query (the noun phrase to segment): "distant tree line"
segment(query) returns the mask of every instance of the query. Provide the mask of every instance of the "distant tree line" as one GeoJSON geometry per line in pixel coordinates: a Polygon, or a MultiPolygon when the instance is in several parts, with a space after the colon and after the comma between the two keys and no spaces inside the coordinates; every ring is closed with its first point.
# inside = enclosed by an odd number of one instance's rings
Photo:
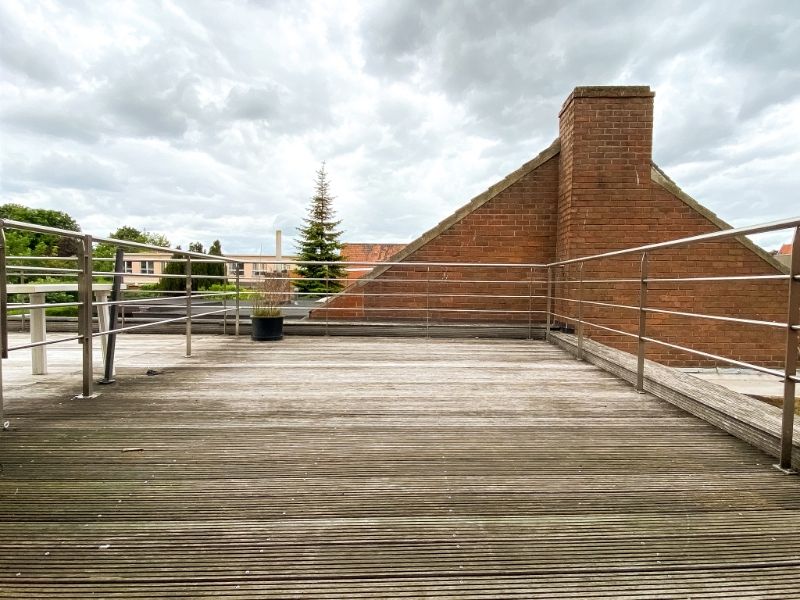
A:
{"type": "MultiPolygon", "coordinates": [[[[192,282],[193,291],[210,288],[213,284],[222,284],[223,280],[217,278],[225,276],[225,263],[221,262],[208,263],[197,261],[201,259],[193,259],[191,264],[192,282]]],[[[166,291],[182,291],[186,289],[185,279],[174,277],[163,277],[159,283],[159,289],[166,291]]],[[[172,259],[181,259],[181,262],[167,262],[163,272],[167,275],[186,275],[185,257],[178,254],[173,254],[172,259]]],[[[222,256],[221,244],[219,240],[215,240],[209,249],[207,254],[211,256],[222,256]]],[[[200,242],[192,242],[187,249],[192,252],[205,253],[203,246],[200,242]]]]}
{"type": "MultiPolygon", "coordinates": [[[[36,233],[9,228],[6,232],[6,255],[11,256],[35,256],[68,257],[77,255],[80,249],[80,241],[74,238],[50,234],[36,233]]],[[[31,208],[20,204],[9,203],[0,206],[0,218],[37,224],[71,231],[80,232],[81,228],[71,216],[62,211],[31,208]]],[[[121,241],[134,242],[164,248],[170,248],[170,242],[164,234],[151,232],[125,225],[106,236],[121,241]]],[[[225,263],[203,263],[192,261],[193,290],[204,289],[223,281],[212,277],[223,277],[225,273],[225,263]]],[[[185,279],[169,277],[160,279],[154,287],[167,291],[185,290],[185,279]]],[[[97,258],[114,258],[117,246],[113,243],[101,242],[94,247],[93,256],[97,258]]],[[[164,274],[185,275],[185,262],[167,262],[164,270],[164,274]]],[[[114,262],[109,260],[97,260],[92,267],[96,271],[113,272],[114,262]]],[[[75,264],[66,261],[48,261],[46,265],[37,264],[33,266],[70,267],[74,268],[75,264]]],[[[208,251],[209,255],[222,256],[221,242],[215,239],[208,251]]],[[[189,245],[189,251],[205,253],[201,242],[194,242],[189,245]]],[[[124,247],[126,253],[149,252],[148,248],[124,247]]],[[[58,281],[67,281],[75,277],[58,279],[58,281]]],[[[173,258],[184,258],[173,253],[173,258]]],[[[37,281],[36,277],[27,281],[37,281]]],[[[47,278],[37,278],[41,281],[47,278]]]]}

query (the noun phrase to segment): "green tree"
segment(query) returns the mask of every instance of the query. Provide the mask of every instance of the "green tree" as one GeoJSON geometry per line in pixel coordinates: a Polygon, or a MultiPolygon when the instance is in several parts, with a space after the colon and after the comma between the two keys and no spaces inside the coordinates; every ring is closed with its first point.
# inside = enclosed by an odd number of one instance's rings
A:
{"type": "Polygon", "coordinates": [[[299,229],[300,235],[298,261],[323,261],[333,264],[319,265],[298,265],[297,270],[302,279],[296,281],[295,286],[299,293],[315,294],[336,293],[344,287],[340,280],[346,277],[345,267],[336,263],[342,262],[340,237],[342,232],[336,229],[342,221],[336,220],[332,204],[334,198],[330,193],[324,162],[316,174],[315,193],[311,200],[308,216],[304,220],[305,226],[299,229]]]}
{"type": "MultiPolygon", "coordinates": [[[[129,226],[122,226],[115,231],[110,233],[108,237],[120,240],[129,241],[163,247],[169,247],[170,243],[166,236],[162,234],[145,231],[141,231],[136,228],[129,226]]],[[[111,255],[113,255],[113,250],[117,247],[113,244],[105,243],[98,244],[98,249],[107,247],[111,249],[111,255]]],[[[133,247],[124,249],[128,252],[147,252],[147,250],[133,247]]]]}
{"type": "MultiPolygon", "coordinates": [[[[173,277],[163,277],[159,279],[158,288],[165,291],[181,291],[185,290],[185,279],[173,277]]],[[[168,275],[185,275],[185,262],[166,262],[163,270],[163,274],[168,275]]],[[[173,254],[171,259],[179,259],[184,258],[179,254],[173,254]]],[[[181,249],[180,244],[177,249],[181,249]]]]}
{"type": "MultiPolygon", "coordinates": [[[[74,238],[50,234],[45,234],[13,229],[7,229],[6,234],[7,255],[12,256],[56,256],[61,257],[74,256],[79,248],[79,241],[74,238]]],[[[69,215],[62,211],[30,208],[20,204],[9,203],[0,206],[0,218],[25,222],[78,232],[81,230],[77,222],[69,215]]]]}
{"type": "MultiPolygon", "coordinates": [[[[162,234],[153,233],[145,231],[141,231],[134,227],[125,225],[120,227],[115,231],[110,233],[108,237],[120,240],[142,243],[164,247],[169,247],[170,243],[168,239],[162,234]]],[[[114,258],[117,246],[115,244],[103,242],[98,244],[94,251],[94,256],[98,258],[114,258]]],[[[113,261],[99,260],[95,266],[95,271],[113,271],[113,261]]],[[[133,247],[123,247],[125,253],[147,252],[147,250],[133,247]]]]}
{"type": "MultiPolygon", "coordinates": [[[[196,290],[207,288],[210,281],[202,276],[208,274],[208,263],[193,261],[191,270],[193,275],[192,284],[192,288],[195,292],[196,290]]],[[[193,242],[189,244],[189,251],[203,254],[205,251],[201,242],[193,242]]]]}
{"type": "MultiPolygon", "coordinates": [[[[207,264],[207,275],[215,277],[224,277],[226,273],[226,264],[222,262],[216,262],[207,264]]],[[[214,240],[208,252],[209,256],[223,256],[220,240],[214,240]]],[[[208,288],[215,284],[220,285],[224,285],[224,280],[220,279],[210,279],[205,287],[208,288]]]]}
{"type": "MultiPolygon", "coordinates": [[[[192,281],[192,290],[197,291],[201,289],[206,289],[215,283],[222,283],[218,280],[211,279],[204,277],[213,273],[211,267],[217,267],[208,263],[199,262],[199,259],[192,261],[191,271],[193,276],[192,281]]],[[[174,277],[162,277],[158,285],[159,289],[167,291],[184,291],[186,286],[185,279],[174,277]]],[[[163,273],[169,275],[185,275],[186,271],[185,262],[168,262],[165,266],[163,273]]],[[[201,242],[193,242],[189,244],[188,250],[192,252],[201,253],[206,253],[201,242]]],[[[219,241],[215,241],[216,249],[212,243],[212,250],[221,252],[219,241]]],[[[184,256],[177,254],[173,254],[172,259],[184,259],[184,256]]],[[[223,269],[222,274],[224,274],[224,264],[223,269]]]]}

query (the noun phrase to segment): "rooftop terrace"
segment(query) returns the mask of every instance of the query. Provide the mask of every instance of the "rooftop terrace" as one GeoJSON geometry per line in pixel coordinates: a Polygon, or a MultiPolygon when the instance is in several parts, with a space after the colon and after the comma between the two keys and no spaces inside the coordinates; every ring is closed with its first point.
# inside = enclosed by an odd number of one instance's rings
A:
{"type": "Polygon", "coordinates": [[[0,598],[314,597],[605,598],[784,598],[800,596],[800,482],[773,469],[771,457],[691,415],[541,341],[287,337],[281,344],[254,344],[245,338],[194,335],[194,357],[184,358],[180,336],[130,335],[118,339],[120,385],[103,387],[96,399],[72,400],[81,383],[79,345],[57,344],[51,349],[51,374],[30,382],[28,356],[18,351],[3,363],[7,414],[13,429],[0,435],[0,523],[0,598]]]}

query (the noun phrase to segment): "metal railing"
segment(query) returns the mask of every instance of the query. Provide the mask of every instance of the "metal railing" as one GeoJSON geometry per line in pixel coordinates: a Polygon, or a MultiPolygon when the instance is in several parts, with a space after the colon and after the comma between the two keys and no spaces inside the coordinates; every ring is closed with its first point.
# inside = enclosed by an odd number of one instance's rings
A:
{"type": "Polygon", "coordinates": [[[800,329],[800,217],[746,227],[720,231],[588,256],[554,262],[548,265],[548,281],[552,281],[554,270],[578,266],[578,279],[562,279],[561,284],[577,284],[576,297],[552,297],[548,292],[548,306],[555,301],[576,304],[575,316],[555,313],[548,309],[548,333],[551,316],[575,323],[577,339],[577,356],[583,358],[584,327],[591,327],[621,336],[636,339],[637,369],[636,390],[644,391],[646,347],[650,344],[702,358],[752,370],[781,378],[784,382],[781,435],[780,468],[791,469],[791,459],[798,357],[798,333],[800,329]],[[660,251],[737,238],[744,236],[793,228],[793,251],[789,268],[785,274],[676,277],[655,277],[648,273],[652,255],[660,251]],[[648,291],[655,284],[678,284],[695,285],[699,283],[742,282],[787,281],[788,287],[785,322],[737,317],[660,308],[648,305],[648,291]],[[783,355],[783,369],[772,368],[671,342],[648,335],[648,315],[661,315],[760,327],[785,331],[785,347],[783,355]],[[584,264],[623,257],[638,258],[638,277],[604,278],[588,280],[584,278],[584,264]],[[636,305],[587,300],[584,289],[587,283],[602,284],[638,284],[638,297],[636,305]],[[638,316],[636,333],[583,319],[583,308],[588,305],[634,312],[638,316]]]}
{"type": "MultiPolygon", "coordinates": [[[[636,389],[644,391],[647,348],[653,346],[707,360],[746,368],[784,379],[784,390],[780,465],[789,469],[791,461],[800,305],[800,218],[711,233],[549,263],[392,262],[339,262],[335,265],[367,273],[359,279],[323,275],[317,278],[300,277],[295,270],[298,265],[333,266],[323,261],[297,261],[290,258],[253,260],[260,268],[273,267],[278,278],[295,287],[299,280],[324,282],[324,290],[303,294],[306,299],[317,300],[309,310],[311,318],[328,324],[333,320],[397,320],[424,323],[426,336],[431,326],[461,322],[511,323],[532,332],[533,325],[543,325],[547,340],[554,329],[575,327],[578,357],[582,359],[587,328],[635,341],[637,360],[636,389]],[[679,272],[657,277],[651,267],[662,264],[652,259],[658,252],[794,228],[794,251],[789,271],[752,274],[713,275],[679,272]],[[694,312],[680,306],[664,307],[648,303],[648,292],[659,286],[713,285],[726,282],[767,284],[788,282],[786,321],[694,312]],[[782,369],[703,350],[656,336],[650,322],[657,317],[707,321],[720,324],[759,327],[786,334],[782,369]],[[590,320],[586,316],[588,310],[630,313],[634,330],[590,320]],[[626,268],[588,277],[586,265],[623,259],[629,262],[626,268]],[[632,287],[626,294],[608,293],[597,299],[589,295],[600,285],[632,287]]],[[[46,344],[78,340],[83,344],[83,397],[92,395],[92,338],[185,321],[186,355],[191,356],[192,300],[222,299],[223,308],[201,314],[222,314],[224,328],[229,313],[235,313],[235,334],[239,336],[241,319],[246,313],[246,291],[242,287],[243,262],[239,259],[166,248],[6,220],[0,222],[0,317],[3,358],[11,351],[30,347],[34,344],[8,346],[8,308],[25,311],[43,307],[33,303],[8,305],[7,278],[21,275],[78,278],[78,301],[45,306],[79,306],[78,335],[41,343],[46,344]],[[78,257],[56,259],[77,261],[75,267],[34,267],[30,262],[55,260],[55,257],[6,257],[4,233],[8,228],[71,237],[82,244],[78,257]],[[167,253],[180,258],[163,258],[156,262],[184,262],[184,274],[126,272],[118,265],[111,271],[94,270],[93,263],[111,259],[93,257],[94,243],[167,253]],[[154,292],[151,298],[92,301],[92,281],[102,277],[130,277],[175,278],[186,280],[184,289],[174,295],[154,292]],[[144,306],[148,304],[185,310],[184,315],[147,322],[138,322],[99,332],[92,332],[92,310],[110,307],[144,306]],[[235,283],[234,291],[194,292],[192,283],[197,277],[235,283]],[[192,274],[192,264],[221,263],[227,266],[224,275],[192,274]],[[232,296],[235,306],[226,305],[232,296]],[[26,265],[11,264],[17,259],[26,265]]],[[[682,259],[668,259],[680,268],[682,259]]],[[[2,407],[2,382],[0,378],[0,411],[2,407]]]]}
{"type": "MultiPolygon", "coordinates": [[[[7,359],[10,351],[30,348],[34,350],[45,346],[78,340],[82,347],[82,389],[80,397],[94,397],[93,339],[102,336],[106,342],[117,334],[159,324],[159,322],[107,328],[95,333],[93,323],[93,310],[115,309],[131,302],[120,299],[93,301],[96,278],[113,278],[119,281],[127,274],[119,270],[120,258],[94,257],[94,244],[103,243],[116,248],[129,248],[164,252],[164,248],[136,242],[115,239],[6,219],[0,221],[0,354],[7,359]],[[17,311],[43,311],[56,307],[78,307],[78,335],[49,340],[43,339],[11,347],[8,337],[8,319],[9,309],[17,311]],[[7,257],[6,233],[11,229],[72,239],[78,243],[78,256],[66,257],[7,257]],[[77,292],[77,301],[52,303],[33,302],[8,304],[9,276],[21,277],[32,273],[38,277],[66,277],[78,281],[62,285],[49,286],[55,291],[77,292]],[[9,264],[9,262],[44,261],[52,264],[43,267],[9,264]],[[111,270],[95,270],[95,264],[104,261],[115,262],[111,270]],[[76,268],[52,265],[56,260],[59,264],[77,262],[76,268]]],[[[224,257],[215,257],[199,253],[177,249],[167,249],[174,255],[184,258],[186,266],[184,275],[162,275],[161,277],[176,277],[186,280],[185,293],[182,297],[187,314],[169,320],[186,322],[186,356],[191,356],[192,299],[205,296],[192,293],[192,280],[209,275],[192,275],[191,262],[193,258],[224,263],[229,261],[224,257]]],[[[3,408],[2,370],[0,368],[0,416],[3,408]]],[[[239,329],[238,301],[235,308],[224,308],[224,312],[236,311],[236,329],[239,329]]],[[[175,298],[166,295],[149,301],[175,298]]]]}

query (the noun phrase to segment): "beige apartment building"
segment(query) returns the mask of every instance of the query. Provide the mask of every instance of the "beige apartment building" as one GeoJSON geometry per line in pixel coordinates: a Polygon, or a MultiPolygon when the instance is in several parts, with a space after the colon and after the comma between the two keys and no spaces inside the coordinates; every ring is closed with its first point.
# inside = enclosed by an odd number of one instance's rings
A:
{"type": "MultiPolygon", "coordinates": [[[[232,282],[238,273],[241,284],[249,284],[257,282],[261,276],[269,272],[294,269],[294,256],[277,257],[273,255],[243,254],[225,254],[225,258],[235,261],[226,263],[226,273],[232,282]],[[278,260],[285,260],[289,262],[274,264],[278,260]]],[[[165,252],[124,253],[124,276],[123,281],[129,288],[157,282],[164,271],[166,265],[172,258],[172,254],[165,252]]]]}

